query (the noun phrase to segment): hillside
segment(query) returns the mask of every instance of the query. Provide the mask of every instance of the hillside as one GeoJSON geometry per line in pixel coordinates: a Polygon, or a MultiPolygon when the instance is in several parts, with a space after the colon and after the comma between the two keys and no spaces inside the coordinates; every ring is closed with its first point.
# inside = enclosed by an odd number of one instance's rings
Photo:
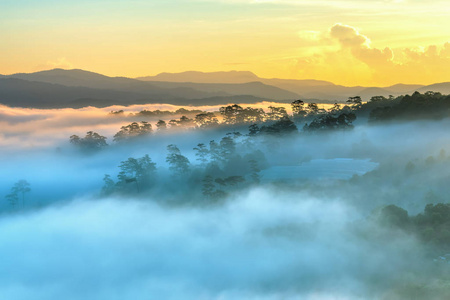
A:
{"type": "Polygon", "coordinates": [[[188,88],[209,93],[217,93],[221,92],[225,95],[250,95],[263,98],[277,100],[293,100],[299,98],[298,94],[273,86],[265,84],[261,82],[252,82],[236,84],[228,83],[197,83],[185,82],[181,83],[175,82],[160,82],[152,81],[151,83],[155,86],[168,89],[181,88],[188,88]]]}
{"type": "Polygon", "coordinates": [[[399,84],[387,87],[364,87],[360,86],[348,87],[334,84],[326,81],[314,80],[267,79],[257,77],[254,73],[238,71],[205,73],[201,72],[163,73],[158,75],[136,79],[121,77],[110,77],[97,73],[76,69],[72,70],[55,69],[33,73],[21,73],[10,75],[0,75],[0,103],[13,106],[58,108],[59,107],[107,106],[116,104],[127,105],[149,103],[166,103],[178,105],[192,105],[225,104],[233,102],[253,103],[265,100],[272,101],[289,102],[295,99],[302,99],[307,102],[345,102],[349,97],[360,96],[364,101],[368,101],[372,96],[397,96],[405,94],[411,94],[416,90],[422,93],[429,91],[439,92],[446,94],[450,93],[450,83],[439,83],[427,86],[399,84]],[[215,82],[220,80],[224,82],[215,82]]]}
{"type": "MultiPolygon", "coordinates": [[[[117,104],[133,104],[137,102],[148,101],[152,101],[152,99],[141,93],[122,92],[116,90],[96,89],[85,87],[79,87],[67,86],[42,82],[29,81],[13,78],[0,78],[0,103],[11,106],[22,107],[49,108],[72,107],[70,103],[82,99],[91,99],[92,103],[90,106],[95,106],[96,101],[99,100],[110,105],[117,104]]],[[[154,94],[153,99],[162,99],[159,101],[173,101],[174,98],[161,94],[154,94]]]]}
{"type": "Polygon", "coordinates": [[[218,72],[211,72],[187,71],[188,72],[174,73],[161,73],[157,75],[153,76],[139,77],[135,79],[146,81],[156,81],[179,82],[206,83],[246,83],[254,81],[259,81],[259,77],[253,73],[248,71],[240,71],[218,72]]]}
{"type": "Polygon", "coordinates": [[[422,87],[423,88],[418,89],[419,92],[423,93],[429,91],[439,92],[442,94],[450,94],[450,82],[445,82],[441,83],[438,83],[422,87]]]}
{"type": "MultiPolygon", "coordinates": [[[[46,108],[78,108],[90,106],[97,107],[105,107],[113,105],[126,105],[156,103],[164,103],[178,105],[223,105],[234,102],[243,103],[257,103],[265,100],[270,101],[271,99],[245,95],[219,96],[204,96],[197,99],[191,99],[181,98],[162,93],[158,94],[148,95],[140,93],[125,92],[121,91],[104,89],[96,89],[77,86],[67,86],[34,81],[34,82],[13,78],[0,78],[0,103],[6,105],[13,107],[46,108]]],[[[203,93],[203,95],[208,95],[208,93],[203,93]]]]}
{"type": "MultiPolygon", "coordinates": [[[[300,98],[307,101],[328,102],[345,102],[349,97],[360,96],[364,101],[368,101],[372,96],[383,96],[387,97],[390,95],[397,96],[405,94],[410,94],[416,91],[424,92],[430,90],[443,93],[448,94],[450,89],[450,83],[440,83],[426,86],[415,84],[397,84],[385,87],[373,87],[353,86],[351,87],[333,84],[332,82],[311,79],[303,80],[271,78],[262,78],[250,72],[241,71],[219,72],[213,72],[209,73],[190,71],[191,72],[173,73],[162,73],[155,76],[140,77],[136,79],[145,81],[149,81],[160,86],[162,81],[166,82],[168,86],[174,87],[179,86],[190,87],[198,89],[202,89],[199,84],[210,83],[218,83],[223,80],[221,83],[227,82],[242,83],[248,80],[247,82],[253,82],[257,81],[296,94],[300,98]],[[171,85],[167,83],[171,82],[171,85]]],[[[209,91],[215,90],[213,85],[209,91]]]]}
{"type": "Polygon", "coordinates": [[[103,106],[109,100],[115,104],[119,103],[127,104],[142,103],[142,101],[149,101],[148,103],[162,102],[185,105],[187,99],[189,103],[196,103],[195,99],[202,100],[198,102],[204,103],[204,99],[221,99],[220,102],[228,103],[232,100],[226,100],[227,97],[237,96],[241,99],[252,99],[251,102],[255,101],[254,98],[261,98],[261,100],[289,101],[299,98],[297,94],[259,82],[241,83],[200,84],[157,82],[146,82],[135,79],[120,77],[110,77],[83,70],[71,70],[56,69],[32,73],[20,73],[0,77],[2,79],[19,79],[23,81],[10,81],[11,87],[3,82],[1,103],[19,105],[30,103],[36,106],[50,104],[58,106],[76,99],[98,99],[91,105],[96,105],[100,99],[103,106]],[[67,92],[61,93],[62,87],[68,87],[67,92]],[[44,85],[38,85],[37,83],[53,84],[58,86],[44,85]],[[59,96],[66,93],[67,97],[63,99],[59,96]],[[40,94],[46,94],[45,99],[41,99],[40,94]],[[27,92],[33,89],[36,93],[27,92]],[[50,92],[54,87],[54,93],[50,92]],[[22,88],[17,85],[23,84],[22,88]]]}

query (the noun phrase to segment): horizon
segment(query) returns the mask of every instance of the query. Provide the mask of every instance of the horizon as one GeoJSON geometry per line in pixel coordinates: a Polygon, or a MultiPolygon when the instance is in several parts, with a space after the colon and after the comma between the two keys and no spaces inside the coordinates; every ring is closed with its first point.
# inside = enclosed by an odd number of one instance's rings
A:
{"type": "MultiPolygon", "coordinates": [[[[144,78],[151,77],[156,77],[163,74],[174,75],[189,73],[199,73],[209,75],[207,74],[222,73],[249,73],[255,76],[259,79],[295,80],[302,81],[320,81],[327,82],[333,85],[347,87],[355,87],[378,88],[387,88],[400,85],[407,85],[415,86],[413,85],[421,86],[425,87],[429,85],[441,84],[450,82],[448,81],[434,82],[430,84],[418,83],[409,83],[399,82],[389,85],[368,86],[360,85],[344,85],[338,84],[334,82],[326,80],[313,78],[298,79],[292,78],[280,78],[274,77],[270,78],[262,77],[252,71],[246,70],[213,71],[209,72],[194,70],[190,70],[178,72],[161,72],[156,74],[143,76],[134,77],[122,76],[124,75],[111,76],[104,74],[85,69],[73,68],[64,68],[56,67],[58,68],[45,69],[37,71],[31,72],[20,72],[8,74],[0,74],[0,76],[11,76],[23,74],[32,74],[44,72],[55,71],[61,70],[64,71],[81,71],[95,74],[112,78],[122,78],[133,79],[145,82],[144,78]]],[[[198,83],[209,83],[213,84],[215,83],[219,84],[224,82],[209,82],[191,81],[198,83]]],[[[164,82],[172,82],[167,80],[160,80],[164,82]]],[[[150,83],[153,80],[149,80],[150,83]]],[[[258,81],[252,81],[255,82],[260,82],[258,81]]]]}
{"type": "Polygon", "coordinates": [[[124,3],[120,1],[79,1],[75,3],[55,3],[49,0],[23,5],[18,1],[3,1],[0,5],[0,37],[4,42],[0,58],[0,74],[29,73],[56,68],[81,69],[110,76],[141,77],[164,72],[175,73],[197,70],[204,72],[250,71],[262,78],[272,78],[306,80],[310,79],[327,81],[346,86],[390,86],[398,83],[426,85],[450,81],[448,69],[450,65],[450,33],[449,8],[444,1],[435,0],[424,3],[413,1],[319,1],[315,2],[280,0],[263,1],[237,0],[230,1],[214,0],[175,0],[162,3],[135,1],[124,3]]]}

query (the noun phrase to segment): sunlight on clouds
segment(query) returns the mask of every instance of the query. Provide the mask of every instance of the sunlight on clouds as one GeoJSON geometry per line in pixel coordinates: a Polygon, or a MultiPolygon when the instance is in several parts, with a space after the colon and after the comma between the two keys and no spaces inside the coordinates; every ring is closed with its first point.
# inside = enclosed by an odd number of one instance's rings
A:
{"type": "Polygon", "coordinates": [[[338,23],[330,28],[330,36],[335,39],[338,40],[341,45],[345,47],[350,47],[363,45],[369,48],[370,41],[367,37],[359,33],[359,32],[356,28],[338,23]]]}
{"type": "MultiPolygon", "coordinates": [[[[192,110],[195,109],[217,113],[222,105],[198,106],[194,107],[188,106],[179,106],[167,104],[148,104],[144,105],[121,106],[117,105],[103,108],[87,107],[79,109],[66,108],[62,109],[35,109],[11,107],[0,105],[0,124],[2,131],[0,134],[0,145],[4,151],[13,150],[20,146],[27,148],[56,147],[62,144],[67,143],[68,139],[72,134],[83,135],[88,131],[92,130],[108,137],[108,142],[112,141],[113,136],[120,128],[134,121],[143,121],[142,117],[134,117],[129,115],[144,110],[150,110],[175,111],[181,108],[192,110]],[[124,110],[124,117],[111,117],[108,113],[111,111],[117,111],[124,110]]],[[[290,103],[260,102],[262,103],[245,104],[241,104],[245,107],[260,108],[267,110],[269,106],[281,106],[285,108],[288,113],[292,113],[290,103]]],[[[182,116],[169,115],[165,116],[157,116],[144,119],[155,126],[158,119],[162,119],[167,122],[171,119],[177,118],[182,116]]],[[[326,104],[322,104],[318,106],[327,108],[331,105],[326,104]]]]}
{"type": "MultiPolygon", "coordinates": [[[[133,1],[133,5],[127,5],[120,1],[110,1],[105,11],[104,1],[93,1],[89,7],[84,0],[75,5],[63,2],[24,5],[20,10],[15,6],[6,5],[0,9],[0,40],[5,41],[0,58],[0,74],[10,74],[56,68],[80,68],[112,76],[124,76],[133,77],[155,75],[162,72],[179,72],[194,70],[207,72],[232,70],[251,71],[262,77],[269,78],[321,79],[348,85],[362,84],[367,85],[389,84],[387,76],[375,75],[381,71],[400,72],[399,65],[411,64],[407,49],[436,45],[438,56],[443,57],[447,50],[442,50],[442,46],[448,39],[450,26],[448,19],[450,8],[445,1],[429,1],[367,0],[362,1],[346,0],[329,1],[259,0],[177,0],[173,1],[133,1]],[[303,69],[291,67],[295,59],[309,66],[303,69]],[[335,62],[334,66],[310,63],[330,60],[335,62]],[[91,8],[90,14],[83,14],[87,7],[91,8]],[[22,23],[25,17],[33,23],[22,23]],[[80,18],[74,18],[74,14],[80,14],[80,18]],[[245,62],[239,65],[228,63],[245,62]]],[[[447,73],[442,71],[436,64],[448,67],[448,62],[434,58],[432,66],[420,66],[429,69],[424,76],[421,71],[403,76],[396,73],[389,83],[407,82],[425,84],[450,80],[447,73]]]]}
{"type": "Polygon", "coordinates": [[[383,49],[373,47],[370,39],[356,28],[345,24],[337,23],[326,32],[321,33],[306,31],[302,31],[299,35],[303,43],[309,43],[304,47],[311,46],[318,50],[313,54],[306,53],[297,58],[294,68],[299,76],[305,78],[320,78],[344,85],[368,85],[372,84],[381,85],[389,85],[397,83],[432,83],[450,80],[448,69],[450,65],[450,47],[448,42],[443,45],[431,45],[427,47],[401,48],[384,47],[383,49]],[[338,47],[331,49],[327,46],[331,39],[338,47]]]}

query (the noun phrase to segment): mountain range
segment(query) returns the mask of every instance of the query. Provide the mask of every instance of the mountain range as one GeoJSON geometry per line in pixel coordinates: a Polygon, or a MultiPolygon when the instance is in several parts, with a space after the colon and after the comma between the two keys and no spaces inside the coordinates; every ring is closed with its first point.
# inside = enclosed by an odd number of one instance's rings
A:
{"type": "Polygon", "coordinates": [[[363,100],[368,100],[372,96],[379,95],[383,96],[409,94],[415,91],[424,92],[430,90],[446,94],[450,94],[450,82],[427,85],[411,85],[399,84],[387,87],[347,87],[320,80],[307,80],[273,79],[261,78],[250,72],[246,71],[215,72],[207,73],[193,71],[180,73],[163,73],[153,76],[136,78],[116,77],[110,77],[96,73],[77,69],[71,70],[55,69],[32,73],[21,73],[9,75],[0,75],[0,103],[11,106],[41,108],[58,108],[69,107],[76,108],[88,106],[103,107],[114,105],[126,105],[152,103],[165,103],[179,105],[221,105],[229,103],[253,103],[264,101],[290,102],[296,99],[301,99],[307,102],[343,102],[351,96],[361,96],[363,100]]]}
{"type": "Polygon", "coordinates": [[[207,83],[211,84],[224,83],[231,83],[238,84],[252,81],[256,81],[294,93],[300,98],[305,100],[337,102],[347,101],[348,97],[359,96],[367,101],[373,96],[387,96],[391,95],[396,96],[404,94],[409,94],[415,91],[424,92],[431,90],[445,94],[450,93],[450,82],[439,83],[431,85],[400,84],[384,87],[370,87],[356,86],[350,87],[333,84],[332,82],[319,80],[303,80],[268,78],[261,78],[250,72],[246,71],[214,72],[209,73],[189,71],[180,73],[161,73],[155,76],[139,77],[137,79],[158,84],[162,82],[171,82],[172,86],[176,86],[175,82],[181,85],[189,83],[191,87],[195,88],[192,84],[207,83]]]}

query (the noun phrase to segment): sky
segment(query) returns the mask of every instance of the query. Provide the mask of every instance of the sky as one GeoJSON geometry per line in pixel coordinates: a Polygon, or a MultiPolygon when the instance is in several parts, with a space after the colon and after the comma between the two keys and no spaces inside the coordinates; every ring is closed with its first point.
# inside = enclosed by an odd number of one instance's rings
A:
{"type": "Polygon", "coordinates": [[[21,72],[32,72],[54,68],[83,69],[111,76],[135,77],[153,75],[163,72],[248,70],[264,78],[321,79],[344,85],[386,86],[398,83],[425,84],[450,81],[450,7],[447,1],[433,0],[338,0],[334,1],[254,0],[146,0],[89,0],[68,1],[46,0],[1,0],[0,5],[0,74],[11,74],[21,72]]]}

